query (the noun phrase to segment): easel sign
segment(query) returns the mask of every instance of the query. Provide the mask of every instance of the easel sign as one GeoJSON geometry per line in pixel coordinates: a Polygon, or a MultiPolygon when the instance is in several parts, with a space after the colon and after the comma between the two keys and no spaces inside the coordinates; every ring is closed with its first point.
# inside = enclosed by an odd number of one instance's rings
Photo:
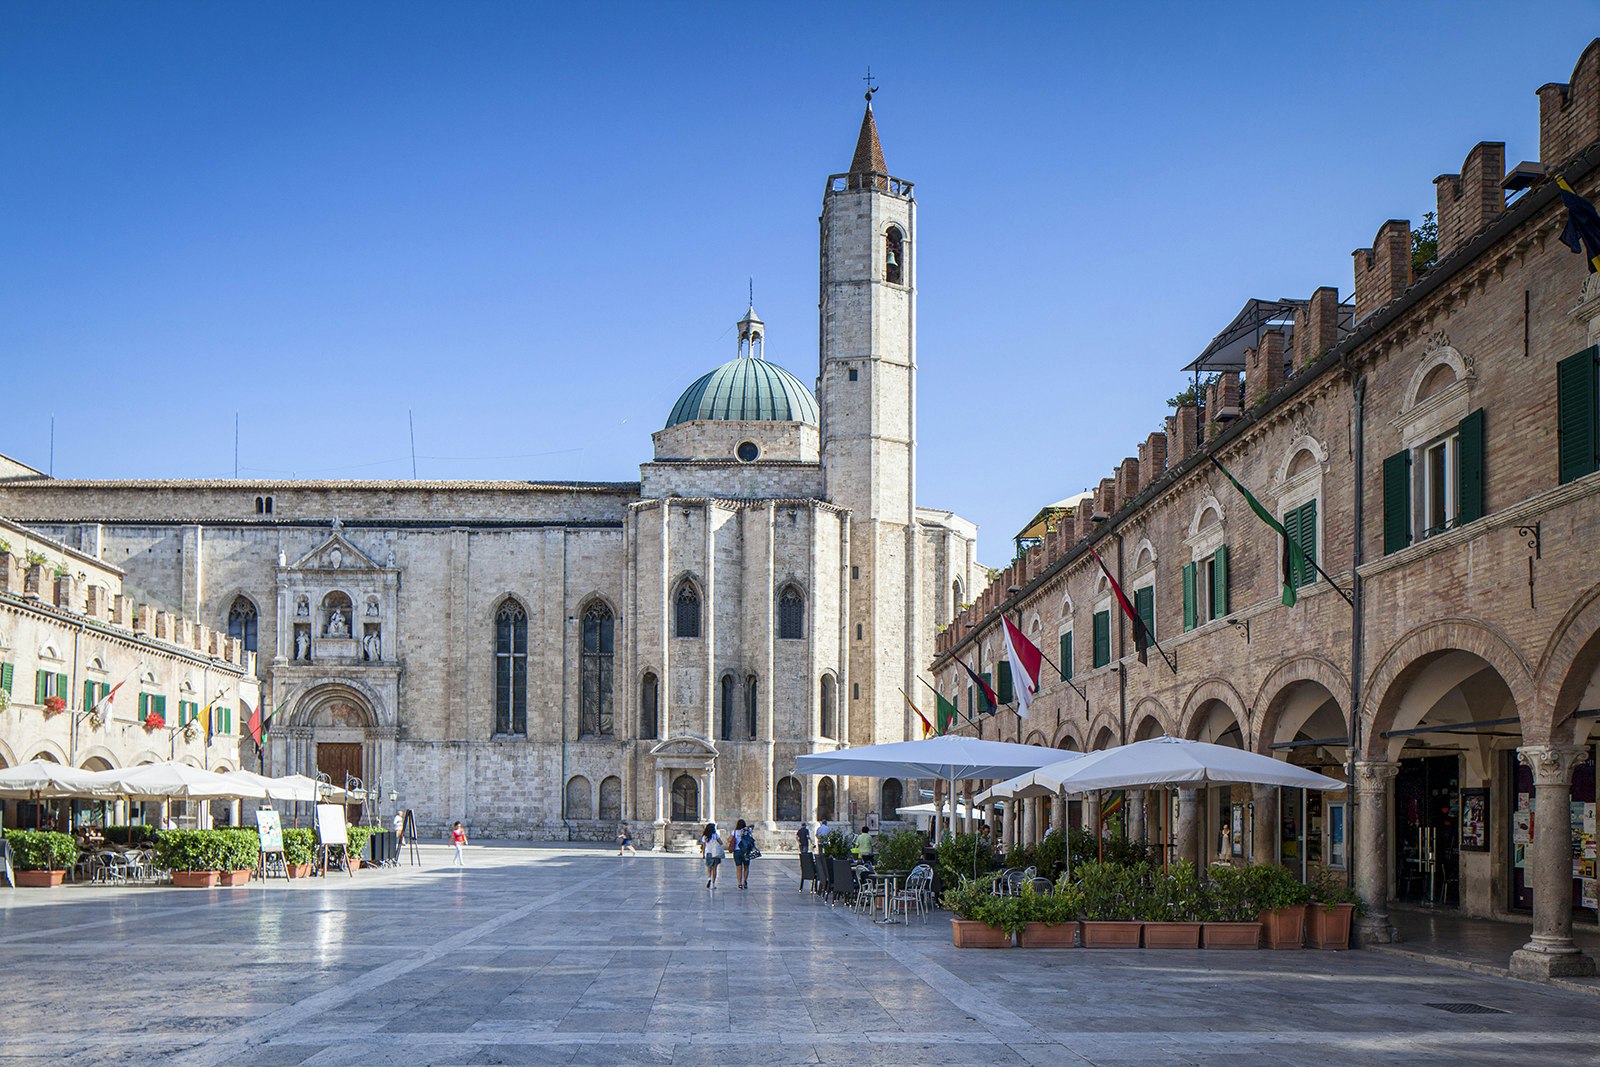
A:
{"type": "Polygon", "coordinates": [[[260,840],[260,851],[264,854],[283,853],[283,841],[280,815],[274,808],[256,810],[255,814],[260,840]]]}
{"type": "Polygon", "coordinates": [[[315,810],[315,820],[318,839],[322,854],[322,866],[325,874],[331,864],[330,851],[331,846],[339,846],[346,854],[345,862],[349,873],[353,878],[355,871],[355,866],[348,855],[348,838],[345,819],[345,810],[342,805],[318,803],[315,810]]]}
{"type": "Polygon", "coordinates": [[[418,834],[412,809],[408,808],[404,810],[399,844],[404,845],[409,843],[409,862],[415,865],[420,865],[420,859],[418,854],[417,843],[418,834]]]}

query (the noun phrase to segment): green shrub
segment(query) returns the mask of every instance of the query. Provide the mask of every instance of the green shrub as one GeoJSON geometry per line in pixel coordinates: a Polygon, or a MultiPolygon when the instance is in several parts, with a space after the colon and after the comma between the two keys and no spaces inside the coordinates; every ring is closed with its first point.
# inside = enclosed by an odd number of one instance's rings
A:
{"type": "Polygon", "coordinates": [[[877,865],[880,869],[888,871],[908,871],[922,862],[923,851],[925,840],[924,836],[916,830],[907,829],[898,831],[886,838],[880,838],[876,846],[877,865]]]}
{"type": "Polygon", "coordinates": [[[248,870],[255,866],[259,853],[259,837],[256,831],[236,828],[221,828],[205,830],[157,830],[154,835],[157,866],[176,871],[225,871],[248,870]]]}
{"type": "Polygon", "coordinates": [[[1039,876],[1054,878],[1064,866],[1066,855],[1067,845],[1064,837],[1059,830],[1051,830],[1045,836],[1035,851],[1035,860],[1039,876]]]}
{"type": "Polygon", "coordinates": [[[1147,908],[1141,918],[1155,922],[1199,922],[1205,907],[1204,886],[1193,864],[1181,861],[1164,872],[1154,870],[1146,900],[1147,908]]]}
{"type": "Polygon", "coordinates": [[[1099,860],[1099,845],[1093,834],[1082,829],[1070,829],[1068,833],[1068,849],[1070,853],[1071,865],[1074,869],[1082,864],[1099,860]]]}
{"type": "Polygon", "coordinates": [[[359,859],[364,856],[369,839],[375,831],[373,827],[351,825],[347,827],[347,855],[354,858],[359,859]]]}
{"type": "Polygon", "coordinates": [[[1032,922],[1053,925],[1075,921],[1077,917],[1076,889],[1045,894],[1036,893],[1030,883],[1024,886],[1021,895],[1016,897],[1022,923],[1032,922]]]}
{"type": "Polygon", "coordinates": [[[1093,921],[1137,921],[1146,909],[1144,883],[1150,872],[1146,865],[1127,867],[1114,863],[1090,861],[1075,871],[1077,911],[1083,919],[1093,921]]]}
{"type": "Polygon", "coordinates": [[[103,836],[108,843],[125,847],[141,847],[150,841],[154,831],[153,827],[139,824],[120,826],[108,826],[103,829],[103,836]]]}
{"type": "Polygon", "coordinates": [[[1276,864],[1259,864],[1245,868],[1246,877],[1257,911],[1267,911],[1307,904],[1311,898],[1311,891],[1285,868],[1276,864]]]}
{"type": "Polygon", "coordinates": [[[1144,843],[1120,836],[1114,836],[1107,839],[1104,844],[1104,862],[1130,867],[1142,863],[1159,862],[1159,855],[1152,856],[1152,850],[1144,843]]]}
{"type": "Polygon", "coordinates": [[[1204,880],[1203,907],[1201,911],[1202,921],[1217,922],[1256,922],[1259,910],[1247,870],[1223,865],[1208,867],[1204,880]]]}
{"type": "Polygon", "coordinates": [[[947,887],[957,885],[963,877],[968,878],[979,877],[998,868],[999,864],[993,848],[977,834],[962,833],[947,836],[936,848],[936,858],[941,884],[947,887]]]}
{"type": "Polygon", "coordinates": [[[817,845],[819,853],[824,857],[835,858],[846,858],[850,856],[853,839],[842,830],[834,829],[824,838],[819,841],[817,845]]]}
{"type": "Polygon", "coordinates": [[[1366,915],[1366,905],[1364,900],[1349,886],[1344,878],[1339,877],[1326,868],[1318,868],[1307,886],[1312,903],[1329,908],[1341,904],[1354,904],[1355,915],[1366,915]]]}
{"type": "Polygon", "coordinates": [[[1004,854],[1002,861],[1006,867],[1020,870],[1032,866],[1037,866],[1037,856],[1036,849],[1032,846],[1020,845],[1011,849],[1004,854]]]}
{"type": "Polygon", "coordinates": [[[28,871],[57,870],[69,870],[78,858],[78,848],[76,842],[69,834],[51,831],[14,829],[5,830],[5,839],[11,848],[16,869],[28,871]]]}
{"type": "Polygon", "coordinates": [[[282,831],[285,863],[292,866],[311,864],[315,862],[315,842],[314,831],[309,828],[287,828],[282,831]]]}
{"type": "Polygon", "coordinates": [[[1004,898],[995,896],[993,891],[995,876],[990,874],[976,879],[951,883],[954,887],[946,891],[942,900],[943,905],[959,919],[983,922],[996,928],[1015,929],[1007,924],[1017,922],[1013,909],[1009,909],[1004,902],[1018,898],[1004,898]]]}

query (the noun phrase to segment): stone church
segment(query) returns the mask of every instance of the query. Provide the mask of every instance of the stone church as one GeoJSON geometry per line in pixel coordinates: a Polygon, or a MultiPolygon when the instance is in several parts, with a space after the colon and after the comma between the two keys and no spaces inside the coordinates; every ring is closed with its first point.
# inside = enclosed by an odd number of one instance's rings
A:
{"type": "Polygon", "coordinates": [[[858,819],[914,802],[912,782],[796,778],[793,760],[802,753],[920,736],[901,690],[917,695],[938,626],[947,625],[974,588],[976,527],[955,515],[915,504],[917,228],[912,183],[889,175],[869,100],[849,172],[828,177],[821,212],[820,354],[815,391],[766,356],[766,327],[751,307],[739,322],[736,357],[693,381],[671,409],[636,482],[53,480],[18,464],[0,468],[0,513],[121,569],[138,593],[232,634],[254,651],[271,720],[266,769],[360,778],[392,804],[413,809],[425,833],[461,818],[478,836],[610,839],[620,818],[632,821],[642,840],[663,843],[671,826],[744,818],[773,833],[803,818],[858,819]]]}

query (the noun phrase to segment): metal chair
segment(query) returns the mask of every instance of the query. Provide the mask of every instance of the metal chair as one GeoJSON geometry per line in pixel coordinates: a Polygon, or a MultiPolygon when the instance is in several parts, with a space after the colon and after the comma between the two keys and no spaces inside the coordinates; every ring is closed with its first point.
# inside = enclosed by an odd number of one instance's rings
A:
{"type": "Polygon", "coordinates": [[[927,916],[927,898],[931,885],[933,872],[931,867],[924,865],[918,865],[910,873],[902,889],[895,892],[890,899],[890,912],[898,911],[908,924],[910,911],[914,908],[925,923],[927,916]]]}
{"type": "Polygon", "coordinates": [[[1054,883],[1048,878],[1035,876],[1031,881],[1032,891],[1038,895],[1053,895],[1054,887],[1054,883]]]}
{"type": "Polygon", "coordinates": [[[797,891],[804,892],[807,881],[816,882],[817,874],[815,862],[810,852],[802,852],[799,857],[800,863],[800,883],[797,891]]]}

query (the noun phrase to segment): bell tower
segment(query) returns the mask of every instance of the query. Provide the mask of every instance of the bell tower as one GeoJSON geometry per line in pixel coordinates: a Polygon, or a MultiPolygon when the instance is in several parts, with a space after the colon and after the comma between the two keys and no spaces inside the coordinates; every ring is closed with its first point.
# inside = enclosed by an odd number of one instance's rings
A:
{"type": "Polygon", "coordinates": [[[848,589],[850,681],[841,696],[850,744],[903,740],[912,736],[901,691],[915,692],[918,606],[916,575],[915,456],[916,351],[915,347],[916,215],[912,183],[889,175],[872,107],[870,90],[849,172],[829,176],[820,217],[819,384],[822,455],[827,499],[851,511],[848,589]]]}

